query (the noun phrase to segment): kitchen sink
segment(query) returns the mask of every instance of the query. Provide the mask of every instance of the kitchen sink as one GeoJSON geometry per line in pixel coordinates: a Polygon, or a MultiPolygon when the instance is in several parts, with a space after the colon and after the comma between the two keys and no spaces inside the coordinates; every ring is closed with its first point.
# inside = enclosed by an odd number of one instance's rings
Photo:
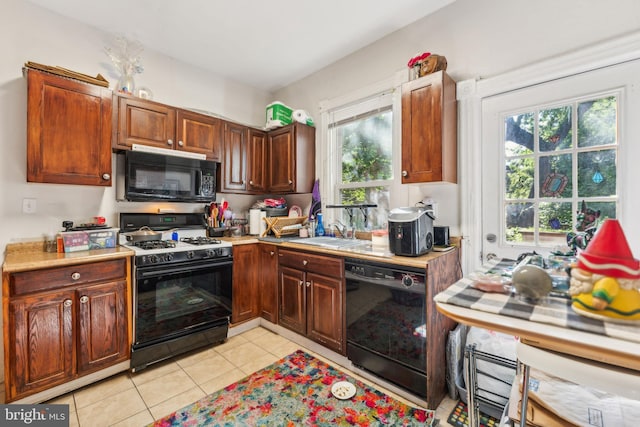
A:
{"type": "Polygon", "coordinates": [[[293,239],[288,242],[294,243],[315,246],[330,249],[345,249],[358,247],[362,246],[371,245],[371,241],[359,239],[349,239],[321,236],[316,237],[293,239]]]}

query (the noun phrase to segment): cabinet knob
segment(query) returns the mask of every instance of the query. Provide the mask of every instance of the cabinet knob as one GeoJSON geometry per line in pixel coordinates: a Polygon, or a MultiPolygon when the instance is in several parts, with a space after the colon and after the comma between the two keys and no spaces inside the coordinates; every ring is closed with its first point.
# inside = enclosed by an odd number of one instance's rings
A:
{"type": "Polygon", "coordinates": [[[180,140],[179,142],[178,140],[178,145],[181,147],[185,146],[184,145],[184,144],[182,140],[180,140]]]}
{"type": "Polygon", "coordinates": [[[293,181],[292,180],[288,180],[289,185],[293,184],[293,181]]]}
{"type": "Polygon", "coordinates": [[[83,304],[88,302],[89,298],[89,297],[85,295],[80,298],[80,302],[83,303],[83,304]]]}
{"type": "Polygon", "coordinates": [[[80,279],[81,275],[79,272],[74,272],[73,274],[72,272],[71,279],[75,281],[80,279]]]}
{"type": "Polygon", "coordinates": [[[310,287],[311,283],[310,281],[307,281],[306,284],[307,287],[310,287]]]}
{"type": "Polygon", "coordinates": [[[249,182],[250,185],[254,185],[253,181],[251,179],[249,182]]]}
{"type": "Polygon", "coordinates": [[[308,260],[303,260],[303,264],[305,267],[308,263],[308,260]]]}
{"type": "Polygon", "coordinates": [[[299,286],[302,286],[304,282],[301,280],[299,282],[299,286]]]}
{"type": "Polygon", "coordinates": [[[105,180],[109,180],[111,178],[110,174],[106,173],[102,174],[102,179],[105,180]]]}
{"type": "Polygon", "coordinates": [[[167,142],[168,145],[171,146],[173,145],[173,141],[170,139],[168,139],[167,142]]]}
{"type": "Polygon", "coordinates": [[[409,176],[408,175],[408,172],[405,170],[402,171],[402,176],[405,177],[409,176]]]}
{"type": "Polygon", "coordinates": [[[273,256],[275,253],[275,251],[270,251],[270,256],[273,256]]]}
{"type": "Polygon", "coordinates": [[[64,307],[70,307],[72,304],[72,300],[70,299],[65,299],[63,303],[64,307]]]}

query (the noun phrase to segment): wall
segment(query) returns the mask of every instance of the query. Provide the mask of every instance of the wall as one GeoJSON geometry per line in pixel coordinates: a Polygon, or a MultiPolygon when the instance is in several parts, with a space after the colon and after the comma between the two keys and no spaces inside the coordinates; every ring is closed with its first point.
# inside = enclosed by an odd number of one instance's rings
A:
{"type": "MultiPolygon", "coordinates": [[[[59,231],[62,220],[68,219],[78,223],[84,222],[96,215],[106,216],[109,224],[117,225],[117,211],[136,211],[150,209],[146,204],[116,203],[114,189],[83,186],[26,183],[26,81],[22,75],[22,66],[28,61],[60,66],[94,76],[99,73],[109,80],[113,89],[117,78],[109,58],[103,49],[113,44],[111,36],[80,23],[60,16],[21,0],[5,0],[0,18],[0,51],[2,55],[0,66],[0,247],[4,249],[7,242],[20,239],[39,238],[45,233],[59,231]],[[22,200],[26,197],[37,199],[37,212],[33,214],[22,214],[22,200]]],[[[172,105],[209,111],[248,124],[262,126],[264,121],[264,108],[272,99],[269,93],[234,82],[151,51],[142,51],[143,73],[136,75],[136,84],[151,88],[155,100],[172,105]]],[[[202,209],[199,205],[182,205],[179,209],[190,210],[202,209]]],[[[241,195],[236,200],[248,203],[241,195]]]]}
{"type": "MultiPolygon", "coordinates": [[[[406,70],[406,62],[415,54],[428,51],[445,55],[448,61],[448,72],[457,82],[472,78],[486,78],[585,46],[640,29],[640,3],[634,0],[614,0],[607,2],[576,0],[553,1],[456,0],[454,3],[368,46],[277,92],[274,98],[294,107],[303,105],[315,109],[309,111],[314,118],[319,116],[318,107],[321,101],[343,95],[391,77],[398,71],[406,70]]],[[[438,223],[452,226],[452,235],[460,232],[460,185],[412,185],[409,195],[411,205],[428,195],[438,201],[439,213],[438,223]]],[[[325,142],[317,140],[317,145],[321,151],[325,142]]],[[[464,171],[459,171],[459,181],[465,179],[464,171]]]]}

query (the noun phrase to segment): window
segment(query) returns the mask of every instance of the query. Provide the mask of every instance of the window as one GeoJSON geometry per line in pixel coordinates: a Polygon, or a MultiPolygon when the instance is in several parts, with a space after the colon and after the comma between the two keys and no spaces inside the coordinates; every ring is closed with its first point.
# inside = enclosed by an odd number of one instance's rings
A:
{"type": "Polygon", "coordinates": [[[563,246],[566,242],[566,234],[579,226],[579,220],[594,220],[594,214],[600,218],[616,218],[617,204],[617,179],[618,135],[617,126],[618,96],[613,93],[565,101],[554,105],[541,106],[513,114],[503,115],[503,143],[504,169],[503,220],[504,238],[507,243],[516,245],[551,246],[563,246]],[[587,208],[592,215],[584,215],[587,208]]]}
{"type": "Polygon", "coordinates": [[[393,183],[394,133],[394,121],[392,92],[386,92],[364,100],[358,101],[347,106],[334,108],[328,112],[327,129],[328,143],[334,155],[330,157],[328,179],[330,187],[335,189],[327,204],[374,204],[379,207],[368,210],[368,222],[364,223],[364,216],[354,210],[352,219],[346,210],[338,210],[331,215],[345,224],[354,225],[358,230],[385,227],[390,204],[390,190],[393,183]]]}

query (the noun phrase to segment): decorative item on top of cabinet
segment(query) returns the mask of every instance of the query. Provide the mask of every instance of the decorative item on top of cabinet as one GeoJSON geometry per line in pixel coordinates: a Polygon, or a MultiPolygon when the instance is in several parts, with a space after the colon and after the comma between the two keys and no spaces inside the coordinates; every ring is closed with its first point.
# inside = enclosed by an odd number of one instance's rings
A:
{"type": "Polygon", "coordinates": [[[221,161],[221,153],[222,123],[220,119],[210,116],[144,99],[122,94],[114,95],[114,102],[117,107],[113,116],[113,150],[130,150],[133,144],[138,144],[207,155],[207,159],[215,161],[221,161]]]}
{"type": "Polygon", "coordinates": [[[314,184],[315,174],[315,128],[298,122],[270,131],[269,133],[267,170],[269,175],[268,182],[268,191],[272,193],[311,193],[314,184]]]}
{"type": "Polygon", "coordinates": [[[110,186],[112,173],[110,141],[111,136],[112,92],[106,88],[27,68],[28,91],[27,110],[27,182],[110,186]]]}
{"type": "Polygon", "coordinates": [[[343,259],[297,251],[281,249],[278,251],[279,263],[278,274],[279,278],[278,289],[279,305],[279,324],[321,344],[330,349],[344,355],[345,351],[346,334],[344,313],[345,309],[344,265],[343,259]]]}
{"type": "Polygon", "coordinates": [[[402,183],[444,182],[457,183],[457,117],[456,84],[443,70],[408,82],[402,85],[402,183]]]}
{"type": "Polygon", "coordinates": [[[256,318],[260,315],[260,279],[259,275],[260,271],[259,267],[260,256],[257,243],[251,244],[241,244],[233,246],[233,278],[232,301],[232,317],[231,322],[235,324],[256,318]]]}
{"type": "Polygon", "coordinates": [[[3,311],[5,315],[4,342],[5,356],[5,393],[7,402],[15,401],[127,360],[130,354],[129,307],[129,287],[130,257],[113,260],[13,273],[3,273],[3,311]]]}

